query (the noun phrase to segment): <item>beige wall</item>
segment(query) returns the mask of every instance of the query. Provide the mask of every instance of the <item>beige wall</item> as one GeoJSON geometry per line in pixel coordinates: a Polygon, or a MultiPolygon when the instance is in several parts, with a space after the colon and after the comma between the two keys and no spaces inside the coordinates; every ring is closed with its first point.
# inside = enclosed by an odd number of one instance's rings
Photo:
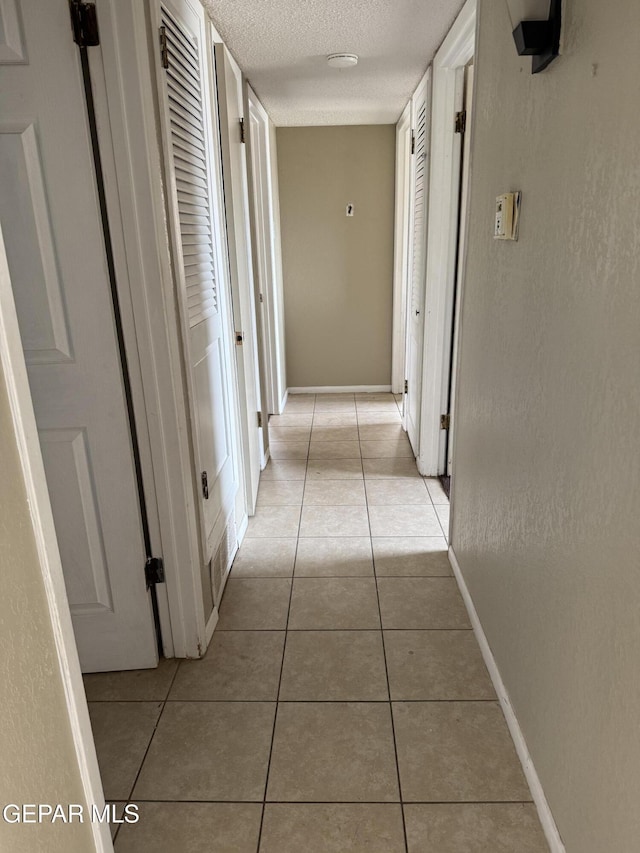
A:
{"type": "Polygon", "coordinates": [[[471,189],[471,217],[464,305],[454,477],[454,548],[569,853],[633,853],[640,848],[640,338],[640,49],[640,6],[636,0],[566,2],[564,55],[544,73],[532,78],[528,60],[515,55],[506,3],[481,2],[471,189]],[[519,243],[495,243],[491,237],[495,195],[518,188],[524,191],[519,243]]]}
{"type": "MultiPolygon", "coordinates": [[[[86,806],[68,719],[60,671],[15,440],[4,381],[0,373],[0,447],[2,474],[0,478],[0,555],[2,586],[0,598],[0,639],[2,650],[0,657],[0,810],[7,804],[72,803],[86,806]]],[[[94,849],[89,824],[9,825],[0,817],[0,849],[17,853],[32,853],[37,850],[83,853],[94,849]]]]}
{"type": "Polygon", "coordinates": [[[395,139],[395,127],[388,125],[365,126],[278,128],[277,133],[284,281],[287,375],[289,387],[361,385],[389,385],[391,380],[391,352],[395,139]],[[355,216],[346,217],[346,204],[354,203],[355,216]]]}

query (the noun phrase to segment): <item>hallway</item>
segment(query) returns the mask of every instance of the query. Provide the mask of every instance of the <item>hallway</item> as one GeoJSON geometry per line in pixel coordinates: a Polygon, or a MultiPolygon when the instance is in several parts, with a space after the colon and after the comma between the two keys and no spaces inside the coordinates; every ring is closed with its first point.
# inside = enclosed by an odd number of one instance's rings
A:
{"type": "Polygon", "coordinates": [[[547,849],[535,809],[445,554],[449,507],[437,481],[420,478],[392,394],[291,396],[284,415],[270,418],[272,460],[263,474],[257,510],[229,577],[217,630],[203,661],[164,661],[156,671],[88,675],[85,680],[106,796],[113,801],[139,803],[140,823],[121,826],[116,837],[117,853],[205,853],[423,853],[541,853],[547,849]]]}

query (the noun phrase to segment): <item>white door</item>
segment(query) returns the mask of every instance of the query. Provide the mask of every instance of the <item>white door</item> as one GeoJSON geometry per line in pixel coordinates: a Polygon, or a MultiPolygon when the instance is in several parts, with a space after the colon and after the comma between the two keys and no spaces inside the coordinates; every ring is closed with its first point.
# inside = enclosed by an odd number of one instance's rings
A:
{"type": "Polygon", "coordinates": [[[275,292],[273,250],[274,240],[272,228],[268,180],[268,152],[267,147],[268,117],[259,104],[253,92],[249,90],[248,98],[250,123],[251,183],[251,195],[253,206],[255,229],[255,244],[257,260],[257,282],[259,290],[258,309],[260,313],[260,323],[262,330],[262,356],[265,367],[266,405],[267,410],[271,415],[279,411],[278,375],[276,330],[273,321],[276,315],[274,303],[275,292]]]}
{"type": "Polygon", "coordinates": [[[236,349],[240,390],[245,474],[245,491],[249,515],[254,513],[261,468],[264,462],[263,439],[258,417],[261,410],[260,383],[249,216],[248,180],[244,131],[245,123],[242,78],[241,72],[223,44],[215,44],[216,71],[223,165],[224,188],[234,321],[238,341],[236,349]]]}
{"type": "Polygon", "coordinates": [[[412,99],[413,158],[410,203],[410,249],[409,282],[407,305],[407,344],[406,367],[407,391],[405,399],[405,425],[415,456],[419,455],[419,449],[424,321],[427,206],[428,200],[430,121],[430,72],[426,73],[412,99]]]}
{"type": "Polygon", "coordinates": [[[404,394],[406,374],[407,335],[407,306],[409,286],[410,208],[412,152],[411,102],[408,102],[396,126],[396,151],[394,257],[393,316],[392,365],[392,392],[404,394]]]}
{"type": "Polygon", "coordinates": [[[157,664],[157,646],[151,603],[144,576],[145,550],[131,436],[97,190],[79,52],[73,41],[67,0],[24,0],[2,6],[0,125],[0,213],[51,501],[80,660],[84,672],[152,667],[157,664]]]}
{"type": "Polygon", "coordinates": [[[230,322],[221,247],[223,227],[216,214],[220,175],[219,151],[213,129],[217,123],[213,114],[204,12],[200,3],[183,0],[155,3],[158,34],[156,64],[168,193],[169,214],[177,293],[183,327],[194,435],[196,474],[200,497],[204,563],[209,562],[221,541],[234,504],[238,486],[232,422],[233,371],[230,353],[230,322]]]}
{"type": "Polygon", "coordinates": [[[466,129],[463,142],[462,153],[459,223],[457,250],[456,273],[452,337],[453,341],[448,396],[449,429],[446,434],[446,476],[452,476],[453,433],[455,421],[455,404],[456,382],[459,339],[459,326],[462,296],[462,286],[467,226],[467,212],[470,170],[470,133],[472,110],[473,76],[474,67],[472,62],[465,68],[464,97],[465,123],[466,129]]]}

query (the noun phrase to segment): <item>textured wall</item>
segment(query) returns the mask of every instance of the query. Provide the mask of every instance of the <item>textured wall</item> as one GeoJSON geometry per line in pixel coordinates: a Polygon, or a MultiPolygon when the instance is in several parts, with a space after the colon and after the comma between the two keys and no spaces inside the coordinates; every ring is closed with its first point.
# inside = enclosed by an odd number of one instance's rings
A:
{"type": "MultiPolygon", "coordinates": [[[[0,598],[0,699],[1,713],[0,738],[0,810],[7,804],[70,803],[85,804],[68,718],[61,677],[30,518],[3,378],[0,373],[0,438],[2,475],[0,479],[0,523],[2,594],[0,598]]],[[[14,853],[32,853],[39,850],[85,853],[94,849],[89,824],[9,825],[0,818],[0,849],[14,853]]]]}
{"type": "Polygon", "coordinates": [[[390,384],[391,360],[395,146],[395,125],[278,128],[277,133],[284,281],[287,375],[289,387],[390,384]],[[346,204],[355,204],[355,216],[346,217],[346,204]]]}
{"type": "Polygon", "coordinates": [[[640,318],[640,5],[634,0],[605,4],[597,0],[566,1],[563,56],[542,74],[531,77],[529,60],[516,57],[505,3],[481,2],[471,189],[471,213],[464,304],[454,477],[453,544],[569,853],[634,853],[640,845],[640,318]],[[494,242],[491,235],[495,195],[514,189],[524,191],[519,243],[494,242]]]}

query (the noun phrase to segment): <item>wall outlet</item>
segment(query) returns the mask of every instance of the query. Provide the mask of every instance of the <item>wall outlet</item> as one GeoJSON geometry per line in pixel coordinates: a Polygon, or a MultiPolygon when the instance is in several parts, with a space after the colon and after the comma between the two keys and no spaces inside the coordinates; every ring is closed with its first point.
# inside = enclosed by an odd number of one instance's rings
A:
{"type": "Polygon", "coordinates": [[[353,217],[354,215],[354,206],[352,203],[348,203],[346,207],[346,216],[349,217],[353,217]]]}

